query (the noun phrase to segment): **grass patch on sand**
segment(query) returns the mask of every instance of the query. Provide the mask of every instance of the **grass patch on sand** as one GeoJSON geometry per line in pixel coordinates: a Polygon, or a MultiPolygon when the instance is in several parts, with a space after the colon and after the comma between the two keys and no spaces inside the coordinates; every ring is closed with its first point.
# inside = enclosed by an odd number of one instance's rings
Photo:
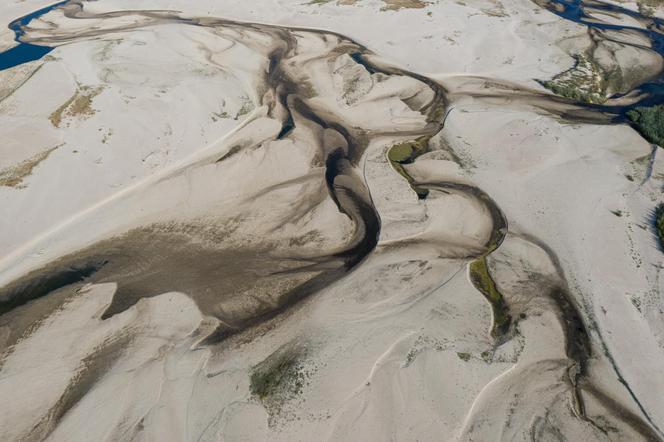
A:
{"type": "Polygon", "coordinates": [[[0,186],[19,188],[24,188],[23,180],[32,174],[33,170],[53,152],[58,146],[52,148],[37,154],[32,157],[21,162],[14,166],[11,166],[0,170],[0,186]]]}
{"type": "Polygon", "coordinates": [[[296,343],[290,343],[279,348],[264,360],[252,368],[250,375],[250,393],[262,402],[268,412],[271,425],[282,413],[283,406],[288,402],[298,397],[302,392],[311,373],[306,370],[303,362],[307,353],[306,347],[296,343]]]}
{"type": "Polygon", "coordinates": [[[509,315],[507,306],[502,295],[498,290],[489,272],[485,254],[483,256],[472,262],[469,266],[470,279],[478,290],[482,293],[492,306],[493,316],[492,336],[496,337],[504,335],[508,331],[511,321],[511,316],[509,315]]]}
{"type": "Polygon", "coordinates": [[[394,145],[388,150],[387,155],[388,159],[395,170],[408,181],[412,188],[417,194],[420,199],[426,198],[428,194],[428,190],[415,185],[413,179],[407,172],[403,166],[405,164],[410,164],[420,155],[426,152],[428,145],[429,137],[424,136],[411,141],[408,141],[394,145]]]}
{"type": "Polygon", "coordinates": [[[418,0],[382,0],[385,5],[382,9],[385,10],[396,10],[404,8],[409,9],[421,9],[426,7],[429,3],[428,1],[418,0]]]}
{"type": "Polygon", "coordinates": [[[627,112],[627,116],[632,122],[636,129],[650,142],[664,147],[664,105],[657,105],[650,107],[638,107],[627,112]]]}
{"type": "Polygon", "coordinates": [[[250,383],[251,393],[262,400],[272,397],[280,393],[298,394],[304,385],[304,377],[301,372],[301,367],[296,358],[291,355],[284,355],[284,356],[270,363],[266,366],[257,367],[252,373],[250,379],[250,383]]]}
{"type": "Polygon", "coordinates": [[[95,111],[91,106],[94,98],[101,92],[102,88],[92,88],[85,86],[78,88],[77,92],[64,103],[49,116],[50,121],[54,127],[59,128],[64,120],[67,118],[79,118],[83,119],[94,115],[95,111]]]}

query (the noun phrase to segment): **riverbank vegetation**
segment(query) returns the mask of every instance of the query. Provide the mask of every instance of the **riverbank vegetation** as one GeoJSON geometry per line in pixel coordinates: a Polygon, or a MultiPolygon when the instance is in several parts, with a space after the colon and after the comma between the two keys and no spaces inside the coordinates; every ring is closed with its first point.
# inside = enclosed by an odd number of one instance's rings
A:
{"type": "Polygon", "coordinates": [[[639,107],[629,111],[627,115],[635,127],[647,140],[660,146],[664,146],[664,105],[655,105],[657,106],[645,107],[639,107]]]}
{"type": "Polygon", "coordinates": [[[655,219],[654,219],[656,231],[658,237],[660,248],[664,251],[664,203],[660,203],[655,210],[655,219]]]}
{"type": "Polygon", "coordinates": [[[472,262],[469,266],[469,273],[471,281],[475,286],[486,298],[491,303],[493,314],[493,325],[491,333],[493,337],[498,337],[502,336],[508,331],[511,321],[511,316],[509,315],[507,306],[502,295],[497,288],[489,272],[486,255],[483,256],[472,262]]]}
{"type": "Polygon", "coordinates": [[[403,166],[405,164],[410,164],[420,155],[426,152],[428,145],[429,137],[423,136],[411,141],[408,141],[394,145],[387,151],[387,156],[393,168],[409,182],[412,188],[417,194],[420,199],[424,199],[428,194],[428,190],[414,184],[413,178],[408,174],[403,166]]]}
{"type": "Polygon", "coordinates": [[[606,99],[606,86],[608,82],[602,69],[591,57],[583,54],[574,55],[575,62],[574,66],[566,71],[558,75],[551,80],[539,82],[545,87],[550,90],[555,94],[577,101],[589,103],[603,103],[606,99]]]}

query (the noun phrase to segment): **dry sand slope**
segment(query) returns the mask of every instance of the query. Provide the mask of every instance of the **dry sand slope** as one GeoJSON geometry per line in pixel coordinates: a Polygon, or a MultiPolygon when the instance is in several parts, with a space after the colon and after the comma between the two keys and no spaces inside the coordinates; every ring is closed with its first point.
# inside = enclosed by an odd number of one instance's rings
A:
{"type": "MultiPolygon", "coordinates": [[[[664,263],[649,224],[649,211],[661,197],[663,167],[659,153],[621,121],[614,105],[588,106],[549,94],[534,81],[569,69],[568,52],[585,44],[589,34],[524,1],[444,5],[424,2],[327,2],[323,5],[286,2],[176,2],[107,0],[99,2],[71,1],[29,24],[21,41],[57,47],[46,58],[0,72],[0,131],[7,144],[1,148],[0,197],[5,215],[0,226],[0,399],[0,439],[5,440],[638,440],[664,439],[664,332],[659,272],[664,263]],[[460,22],[469,10],[481,11],[490,25],[472,27],[464,37],[471,53],[446,62],[431,61],[439,47],[417,33],[460,22]],[[535,35],[541,52],[524,49],[516,63],[475,65],[495,40],[530,47],[524,39],[543,26],[578,37],[574,45],[561,45],[545,31],[535,35]],[[371,50],[393,39],[365,26],[371,18],[405,37],[388,59],[371,50]],[[440,73],[426,76],[415,72],[419,63],[440,73]],[[543,54],[558,61],[537,61],[543,54]],[[470,69],[475,75],[450,73],[470,69]]],[[[662,68],[649,58],[643,72],[662,68]]],[[[618,67],[632,61],[615,57],[618,67]]]]}

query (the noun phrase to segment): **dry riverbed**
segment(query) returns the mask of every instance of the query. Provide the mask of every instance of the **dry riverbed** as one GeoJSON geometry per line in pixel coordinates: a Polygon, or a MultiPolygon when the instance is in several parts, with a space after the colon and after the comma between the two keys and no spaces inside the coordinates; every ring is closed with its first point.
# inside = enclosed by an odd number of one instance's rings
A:
{"type": "MultiPolygon", "coordinates": [[[[664,167],[659,151],[632,129],[622,106],[650,96],[638,88],[663,69],[660,57],[644,45],[642,33],[613,31],[598,35],[549,11],[546,5],[523,0],[416,1],[257,1],[221,6],[215,1],[106,0],[69,2],[29,22],[20,41],[55,48],[47,57],[0,72],[0,131],[7,142],[0,148],[0,228],[0,398],[0,440],[608,440],[661,440],[664,426],[664,334],[660,272],[664,265],[653,208],[662,202],[664,167]]],[[[17,3],[0,9],[7,22],[47,5],[33,0],[29,11],[17,3]]],[[[603,19],[635,24],[628,13],[603,19]]]]}

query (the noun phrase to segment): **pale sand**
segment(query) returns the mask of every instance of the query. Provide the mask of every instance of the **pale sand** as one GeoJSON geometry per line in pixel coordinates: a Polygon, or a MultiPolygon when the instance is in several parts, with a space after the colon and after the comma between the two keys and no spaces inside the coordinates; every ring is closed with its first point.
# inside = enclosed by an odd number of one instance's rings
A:
{"type": "MultiPolygon", "coordinates": [[[[156,236],[109,243],[123,259],[120,273],[110,272],[95,285],[76,284],[0,315],[0,397],[8,398],[0,413],[2,439],[105,440],[550,440],[646,440],[664,426],[662,383],[664,365],[660,270],[663,257],[648,226],[649,212],[661,196],[664,167],[658,151],[648,172],[649,145],[628,127],[561,123],[559,115],[572,111],[585,121],[601,122],[604,118],[544,97],[534,79],[548,78],[570,67],[569,45],[556,45],[562,37],[581,36],[571,49],[585,46],[585,31],[525,1],[437,3],[424,8],[380,12],[381,2],[313,5],[281,1],[241,2],[234,4],[111,0],[85,3],[84,13],[173,8],[187,17],[206,16],[335,30],[360,42],[376,53],[367,59],[386,70],[389,64],[436,75],[452,101],[441,133],[427,124],[424,108],[436,96],[432,86],[398,71],[372,74],[339,49],[350,43],[304,30],[292,33],[299,52],[290,54],[281,77],[298,80],[286,108],[266,80],[270,56],[283,45],[280,31],[223,26],[214,31],[139,14],[74,20],[57,10],[34,25],[27,38],[60,45],[29,80],[0,103],[3,164],[17,164],[42,150],[61,145],[24,180],[25,188],[0,187],[3,214],[0,225],[0,286],[80,250],[91,257],[107,239],[152,229],[186,240],[183,247],[170,238],[163,247],[156,236]],[[486,262],[515,320],[508,337],[493,339],[491,307],[468,279],[468,263],[485,252],[494,228],[493,201],[507,219],[510,233],[486,262]],[[431,151],[403,168],[419,184],[445,183],[422,201],[386,159],[390,145],[431,131],[431,151]],[[362,202],[373,204],[382,224],[378,244],[352,271],[339,276],[340,253],[363,241],[362,202]],[[251,373],[284,353],[296,360],[284,383],[262,400],[251,393],[251,373]],[[102,320],[125,276],[157,269],[157,278],[137,285],[138,299],[102,320]],[[82,87],[102,88],[85,115],[68,112],[56,128],[48,118],[82,87]],[[342,214],[325,185],[325,157],[338,147],[348,157],[334,183],[342,214]],[[355,152],[335,126],[324,129],[305,110],[361,134],[367,144],[355,152]],[[291,286],[324,274],[331,276],[298,303],[287,299],[291,286]],[[238,334],[213,343],[204,339],[232,319],[247,321],[238,334]],[[570,342],[569,309],[578,310],[585,326],[581,344],[570,342]],[[296,129],[282,134],[289,109],[296,129]],[[494,200],[487,202],[468,190],[478,187],[494,200]],[[303,262],[312,266],[296,274],[286,272],[303,262]],[[207,291],[217,275],[222,293],[207,291]],[[238,275],[256,286],[240,289],[238,275]]],[[[20,12],[16,6],[2,11],[3,20],[20,12]]]]}

